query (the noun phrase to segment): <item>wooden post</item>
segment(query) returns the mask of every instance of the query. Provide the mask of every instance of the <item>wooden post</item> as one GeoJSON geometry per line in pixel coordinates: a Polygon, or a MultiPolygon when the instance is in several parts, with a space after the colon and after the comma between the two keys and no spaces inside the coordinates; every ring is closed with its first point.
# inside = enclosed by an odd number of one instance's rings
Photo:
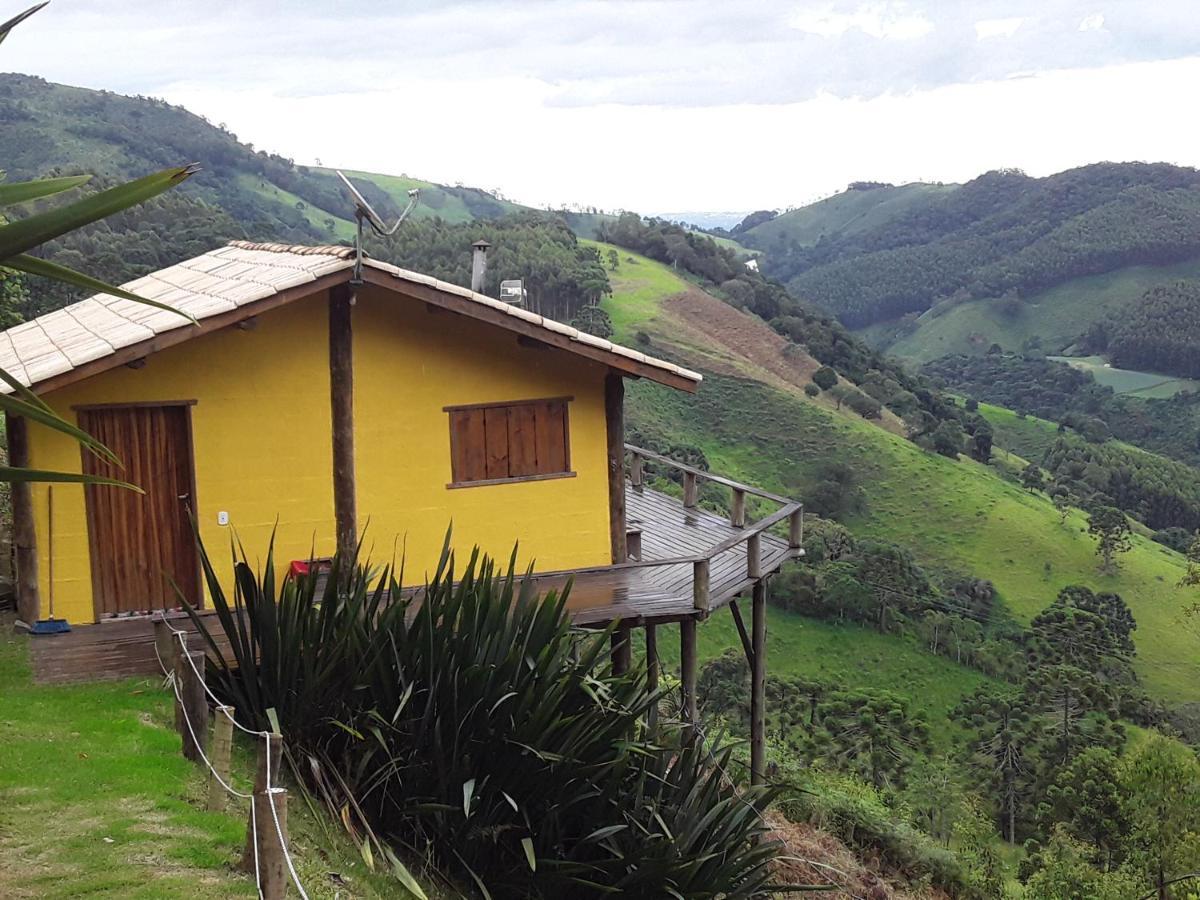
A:
{"type": "MultiPolygon", "coordinates": [[[[38,583],[38,560],[37,541],[32,498],[32,485],[28,482],[15,482],[10,489],[14,521],[17,608],[18,618],[31,625],[41,618],[40,594],[38,583]]],[[[27,423],[24,417],[6,414],[6,423],[9,465],[16,467],[29,466],[29,457],[27,423]]]]}
{"type": "Polygon", "coordinates": [[[234,709],[228,706],[219,706],[215,711],[210,756],[211,771],[209,775],[207,809],[211,811],[225,811],[228,795],[225,788],[218,779],[218,775],[226,784],[230,784],[234,709]]]}
{"type": "Polygon", "coordinates": [[[618,675],[627,673],[631,665],[631,642],[632,632],[629,626],[621,624],[611,634],[611,657],[613,674],[618,675]]]}
{"type": "Polygon", "coordinates": [[[644,479],[644,460],[640,453],[633,452],[631,455],[630,476],[631,484],[634,488],[639,490],[643,487],[644,479]]]}
{"type": "Polygon", "coordinates": [[[710,562],[706,559],[698,559],[693,564],[693,594],[694,608],[701,610],[708,610],[710,603],[710,562]]]}
{"type": "Polygon", "coordinates": [[[187,718],[182,723],[182,752],[187,759],[197,762],[202,761],[203,743],[207,736],[209,721],[209,710],[204,682],[205,655],[203,651],[189,651],[185,654],[180,652],[177,662],[176,671],[179,675],[179,686],[182,699],[182,714],[187,718]]]}
{"type": "Polygon", "coordinates": [[[687,725],[686,737],[690,740],[695,737],[698,718],[697,695],[697,670],[696,621],[693,617],[680,621],[681,700],[684,720],[687,725]]]}
{"type": "Polygon", "coordinates": [[[751,693],[751,784],[756,785],[764,783],[766,770],[765,723],[766,635],[766,605],[767,579],[761,579],[753,586],[752,613],[752,652],[751,693]]]}
{"type": "Polygon", "coordinates": [[[746,494],[744,490],[739,488],[733,488],[731,512],[731,524],[737,528],[742,528],[745,524],[746,494]]]}
{"type": "Polygon", "coordinates": [[[269,791],[254,794],[252,800],[255,805],[259,841],[258,886],[264,900],[284,900],[289,884],[289,876],[285,861],[287,834],[287,789],[273,788],[269,791]]]}
{"type": "MultiPolygon", "coordinates": [[[[246,840],[241,864],[243,871],[255,873],[255,854],[257,849],[260,878],[259,886],[265,896],[268,885],[280,884],[286,888],[286,874],[283,869],[283,859],[269,805],[267,771],[269,758],[270,784],[275,785],[281,781],[282,739],[278,733],[259,738],[257,765],[252,799],[253,811],[248,822],[246,840]],[[277,862],[277,870],[271,871],[273,862],[277,862]]],[[[276,813],[282,813],[277,797],[276,813]]],[[[281,814],[279,824],[284,825],[285,818],[281,814]]],[[[282,892],[274,896],[282,897],[282,892]]]]}
{"type": "Polygon", "coordinates": [[[174,681],[175,690],[177,694],[174,706],[174,719],[175,727],[182,739],[186,740],[187,727],[183,718],[183,699],[185,695],[183,685],[184,684],[182,667],[186,666],[186,661],[181,658],[182,654],[187,651],[188,634],[184,633],[178,635],[172,634],[171,641],[173,647],[169,671],[174,681]]]}
{"type": "Polygon", "coordinates": [[[696,473],[685,471],[683,484],[684,490],[683,505],[687,508],[692,508],[696,506],[698,495],[698,486],[696,473]]]}
{"type": "Polygon", "coordinates": [[[789,516],[789,547],[792,549],[797,549],[801,547],[803,543],[803,507],[799,507],[789,516]]]}
{"type": "Polygon", "coordinates": [[[354,558],[357,542],[356,484],[355,469],[353,396],[353,350],[352,309],[356,299],[348,285],[339,285],[329,291],[329,359],[333,477],[333,492],[337,551],[343,559],[343,572],[347,571],[346,562],[354,558]]]}
{"type": "Polygon", "coordinates": [[[620,372],[610,370],[605,379],[605,400],[608,468],[611,556],[613,564],[627,561],[625,479],[624,470],[624,380],[620,372]]]}
{"type": "Polygon", "coordinates": [[[747,576],[750,578],[760,578],[762,574],[761,539],[761,532],[756,532],[748,537],[746,543],[747,565],[747,576]]]}
{"type": "Polygon", "coordinates": [[[172,629],[162,613],[155,613],[152,619],[156,652],[162,666],[168,674],[175,671],[175,661],[180,645],[175,637],[172,629]]]}
{"type": "Polygon", "coordinates": [[[626,530],[626,549],[627,559],[631,559],[640,561],[642,558],[642,530],[638,528],[626,530]]]}
{"type": "MultiPolygon", "coordinates": [[[[659,687],[660,666],[657,648],[656,624],[647,624],[644,629],[645,637],[645,654],[647,674],[647,688],[652,693],[657,691],[659,687]]],[[[658,718],[658,703],[656,699],[648,710],[647,719],[648,730],[653,734],[656,729],[658,718]]]]}

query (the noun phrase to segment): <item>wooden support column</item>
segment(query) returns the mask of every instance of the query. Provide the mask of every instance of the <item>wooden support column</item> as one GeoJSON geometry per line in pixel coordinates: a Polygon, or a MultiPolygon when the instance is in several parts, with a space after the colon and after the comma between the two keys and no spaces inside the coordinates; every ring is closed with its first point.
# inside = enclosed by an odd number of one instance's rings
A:
{"type": "Polygon", "coordinates": [[[697,624],[695,618],[687,618],[680,622],[681,697],[684,721],[688,727],[686,733],[689,740],[695,737],[698,720],[697,691],[697,624]]]}
{"type": "Polygon", "coordinates": [[[615,675],[626,674],[630,669],[632,657],[632,631],[630,627],[622,624],[615,629],[611,636],[611,652],[612,670],[615,675]]]}
{"type": "MultiPolygon", "coordinates": [[[[31,625],[41,617],[40,596],[38,582],[38,557],[36,531],[34,519],[31,484],[26,482],[11,485],[11,498],[14,520],[14,535],[16,574],[16,590],[18,618],[31,625]]],[[[6,423],[9,465],[16,467],[29,466],[29,456],[27,422],[23,417],[6,414],[6,423]]]]}
{"type": "Polygon", "coordinates": [[[751,710],[751,784],[756,785],[764,784],[766,773],[765,718],[766,642],[766,617],[767,579],[763,578],[756,582],[753,589],[752,609],[751,710]]]}
{"type": "Polygon", "coordinates": [[[619,372],[610,369],[605,379],[605,400],[607,444],[611,551],[612,563],[622,563],[627,560],[626,509],[624,463],[624,379],[619,372]]]}
{"type": "MultiPolygon", "coordinates": [[[[660,676],[660,666],[657,648],[657,626],[653,624],[646,624],[645,629],[645,654],[648,690],[652,693],[658,691],[660,676]]],[[[648,711],[648,729],[652,735],[656,730],[658,718],[658,702],[656,699],[648,711]]]]}
{"type": "Polygon", "coordinates": [[[711,575],[710,562],[706,559],[698,559],[693,564],[693,606],[699,610],[708,610],[710,605],[710,585],[711,575]]]}
{"type": "Polygon", "coordinates": [[[354,441],[353,357],[352,310],[356,299],[348,285],[338,285],[329,291],[329,358],[333,476],[333,492],[337,551],[345,560],[353,559],[357,543],[356,487],[354,441]]]}

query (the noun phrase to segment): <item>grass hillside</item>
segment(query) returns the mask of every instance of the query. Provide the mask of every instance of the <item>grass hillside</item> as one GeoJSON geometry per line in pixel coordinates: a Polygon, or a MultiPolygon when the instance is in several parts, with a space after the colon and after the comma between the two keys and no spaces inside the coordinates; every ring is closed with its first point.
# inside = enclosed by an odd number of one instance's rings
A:
{"type": "Polygon", "coordinates": [[[922,363],[950,354],[983,353],[995,342],[1007,351],[1019,351],[1034,339],[1045,352],[1059,352],[1073,344],[1092,322],[1104,319],[1137,301],[1148,288],[1175,280],[1200,276],[1200,258],[1163,266],[1130,266],[1103,274],[1077,278],[1025,298],[1017,307],[998,303],[996,298],[968,301],[938,314],[931,309],[901,328],[896,322],[879,323],[861,330],[862,337],[896,355],[922,363]]]}
{"type": "MultiPolygon", "coordinates": [[[[353,231],[352,202],[332,170],[294,164],[293,160],[246,145],[223,127],[164,101],[56,84],[28,75],[0,74],[0,155],[9,180],[27,179],[53,172],[88,172],[107,180],[132,179],[169,166],[197,162],[202,169],[179,189],[229,214],[251,237],[306,242],[345,240],[353,231]]],[[[386,219],[405,207],[409,187],[422,188],[422,203],[416,215],[441,216],[451,222],[495,218],[521,208],[476,188],[443,186],[396,176],[348,172],[368,199],[386,219]]]]}
{"type": "Polygon", "coordinates": [[[740,235],[742,244],[768,252],[782,245],[814,246],[822,237],[854,235],[881,226],[918,205],[925,199],[954,189],[956,185],[913,183],[904,185],[848,190],[814,203],[792,210],[748,230],[740,235]]]}
{"type": "Polygon", "coordinates": [[[1195,379],[1174,377],[1157,373],[1136,371],[1112,366],[1099,356],[1073,357],[1054,356],[1050,359],[1068,364],[1091,374],[1099,385],[1109,387],[1117,394],[1123,394],[1148,399],[1167,399],[1182,391],[1194,392],[1200,389],[1200,382],[1195,379]]]}
{"type": "Polygon", "coordinates": [[[715,343],[704,346],[689,339],[709,316],[716,321],[734,312],[747,330],[757,327],[759,338],[753,346],[772,348],[773,332],[763,324],[694,289],[687,293],[686,316],[677,311],[683,298],[665,291],[667,282],[649,261],[641,261],[637,277],[642,290],[632,314],[624,311],[623,281],[614,278],[614,297],[607,302],[622,340],[678,358],[706,372],[706,382],[694,397],[639,382],[630,389],[630,424],[644,432],[702,448],[714,470],[801,498],[816,484],[826,461],[849,461],[857,474],[864,504],[850,524],[858,533],[890,540],[909,548],[923,564],[992,579],[1013,616],[1026,622],[1051,602],[1060,588],[1073,583],[1122,594],[1137,619],[1138,670],[1151,693],[1171,702],[1196,699],[1200,663],[1195,636],[1178,625],[1183,607],[1194,595],[1176,586],[1184,570],[1181,556],[1139,536],[1115,576],[1101,576],[1082,513],[1073,512],[1064,526],[1048,498],[1024,491],[990,466],[928,454],[903,437],[845,412],[839,413],[808,399],[783,376],[785,346],[753,357],[720,336],[730,329],[708,330],[715,343]],[[656,299],[647,294],[656,277],[665,287],[656,299]],[[775,365],[774,377],[765,380],[759,373],[775,365]],[[636,341],[639,330],[650,340],[636,341]]]}
{"type": "MultiPolygon", "coordinates": [[[[528,208],[499,198],[477,188],[445,186],[401,175],[391,175],[352,170],[341,171],[356,182],[369,182],[381,190],[398,208],[403,209],[408,202],[408,190],[420,189],[420,200],[412,215],[421,218],[439,217],[452,224],[482,219],[492,219],[528,208]]],[[[335,176],[335,169],[314,167],[313,171],[335,176]]]]}

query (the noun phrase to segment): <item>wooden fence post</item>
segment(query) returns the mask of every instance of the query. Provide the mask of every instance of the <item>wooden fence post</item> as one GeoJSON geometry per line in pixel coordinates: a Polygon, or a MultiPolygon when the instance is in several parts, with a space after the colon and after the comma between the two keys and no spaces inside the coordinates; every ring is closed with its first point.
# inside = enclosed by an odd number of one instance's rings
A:
{"type": "Polygon", "coordinates": [[[789,516],[789,548],[794,549],[802,548],[803,543],[803,507],[799,507],[789,516]]]}
{"type": "Polygon", "coordinates": [[[210,761],[212,769],[209,775],[207,809],[211,811],[224,811],[227,803],[227,791],[217,776],[224,780],[225,784],[230,784],[234,708],[227,706],[219,706],[215,711],[210,761]]]}
{"type": "Polygon", "coordinates": [[[744,527],[745,521],[746,499],[746,494],[744,490],[739,488],[732,488],[731,523],[733,527],[740,528],[744,527]]]}
{"type": "Polygon", "coordinates": [[[762,577],[761,532],[756,532],[748,537],[746,543],[747,565],[747,577],[756,579],[762,577]]]}
{"type": "Polygon", "coordinates": [[[640,490],[643,485],[644,476],[643,471],[644,460],[640,453],[633,452],[631,456],[630,479],[632,487],[640,490]]]}
{"type": "Polygon", "coordinates": [[[281,781],[282,739],[279,734],[270,734],[260,739],[251,811],[242,861],[243,870],[254,874],[257,853],[259,886],[264,898],[283,898],[287,885],[287,873],[284,857],[284,847],[280,843],[272,813],[271,801],[275,803],[275,813],[286,841],[286,791],[276,790],[274,794],[268,793],[269,788],[281,781]],[[268,759],[271,783],[267,782],[268,759]]]}
{"type": "Polygon", "coordinates": [[[187,652],[187,643],[188,637],[186,633],[171,635],[172,652],[169,671],[174,681],[175,698],[174,709],[174,719],[175,727],[181,737],[186,739],[187,727],[184,721],[183,714],[184,690],[183,669],[186,665],[186,661],[182,658],[182,654],[187,652]]]}
{"type": "Polygon", "coordinates": [[[209,710],[204,680],[205,655],[203,651],[189,651],[179,655],[176,670],[180,678],[179,685],[182,702],[182,744],[183,755],[190,760],[200,762],[203,757],[203,743],[207,736],[209,721],[209,710]]]}
{"type": "Polygon", "coordinates": [[[701,610],[708,610],[710,603],[710,562],[706,559],[700,559],[693,562],[693,596],[694,608],[701,610]]]}
{"type": "Polygon", "coordinates": [[[698,488],[697,477],[695,472],[685,471],[683,485],[684,490],[683,499],[683,505],[687,508],[692,508],[696,506],[698,495],[698,488]]]}
{"type": "Polygon", "coordinates": [[[179,644],[170,625],[161,613],[156,613],[153,622],[155,646],[159,660],[168,673],[173,672],[175,668],[175,658],[178,652],[179,644]]]}

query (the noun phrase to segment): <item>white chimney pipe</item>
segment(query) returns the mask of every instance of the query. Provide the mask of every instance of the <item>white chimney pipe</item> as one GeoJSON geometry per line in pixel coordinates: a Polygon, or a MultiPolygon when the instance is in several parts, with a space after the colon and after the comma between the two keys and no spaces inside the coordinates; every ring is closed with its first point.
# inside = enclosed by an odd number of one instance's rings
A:
{"type": "Polygon", "coordinates": [[[491,245],[485,240],[481,239],[472,244],[473,254],[471,284],[471,290],[478,293],[483,292],[487,266],[487,253],[491,245]]]}

